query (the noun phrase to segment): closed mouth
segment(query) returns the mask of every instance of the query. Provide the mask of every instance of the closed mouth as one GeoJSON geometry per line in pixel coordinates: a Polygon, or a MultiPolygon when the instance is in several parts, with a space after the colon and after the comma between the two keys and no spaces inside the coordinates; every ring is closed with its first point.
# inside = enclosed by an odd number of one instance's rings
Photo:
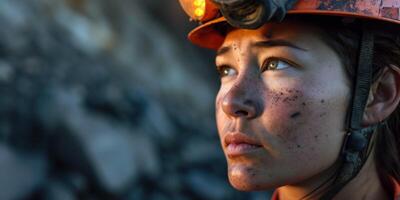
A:
{"type": "Polygon", "coordinates": [[[234,132],[236,133],[229,133],[229,134],[225,136],[224,140],[225,148],[227,156],[231,158],[239,156],[243,156],[243,155],[251,153],[254,151],[259,150],[262,146],[258,141],[250,137],[245,134],[238,132],[234,132]]]}

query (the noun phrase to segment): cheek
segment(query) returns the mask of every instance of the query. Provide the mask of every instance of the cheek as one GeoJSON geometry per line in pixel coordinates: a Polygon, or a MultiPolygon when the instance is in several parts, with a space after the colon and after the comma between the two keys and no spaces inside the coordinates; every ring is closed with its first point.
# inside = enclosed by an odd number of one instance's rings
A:
{"type": "Polygon", "coordinates": [[[320,170],[329,166],[335,161],[339,152],[344,134],[343,130],[347,107],[347,99],[345,94],[342,89],[338,90],[329,90],[321,83],[319,87],[311,86],[301,83],[294,83],[285,87],[273,88],[265,96],[266,109],[261,119],[262,121],[260,129],[268,130],[259,135],[262,139],[265,146],[271,147],[271,152],[272,156],[281,162],[280,164],[292,165],[298,162],[304,163],[304,168],[311,169],[320,170]]]}
{"type": "Polygon", "coordinates": [[[221,126],[223,123],[222,106],[221,108],[222,99],[221,96],[221,91],[219,91],[216,97],[215,102],[215,115],[216,121],[218,132],[219,133],[221,133],[222,128],[221,126]]]}
{"type": "MultiPolygon", "coordinates": [[[[305,78],[291,79],[281,79],[270,77],[258,94],[262,96],[263,110],[262,115],[241,125],[258,138],[266,150],[255,157],[242,160],[228,160],[229,172],[229,179],[234,186],[241,189],[262,187],[267,188],[284,184],[297,182],[308,178],[330,167],[338,157],[344,134],[344,126],[348,100],[348,90],[346,85],[337,85],[327,84],[325,80],[317,80],[311,81],[305,78]]],[[[215,101],[217,126],[220,135],[234,126],[231,119],[224,113],[221,106],[223,98],[227,92],[227,87],[221,87],[215,101]]]]}
{"type": "Polygon", "coordinates": [[[226,87],[221,87],[215,99],[215,115],[218,132],[220,137],[221,137],[221,134],[225,132],[231,128],[232,123],[229,123],[229,118],[228,120],[227,116],[222,109],[222,104],[223,98],[227,92],[227,91],[226,87]]]}

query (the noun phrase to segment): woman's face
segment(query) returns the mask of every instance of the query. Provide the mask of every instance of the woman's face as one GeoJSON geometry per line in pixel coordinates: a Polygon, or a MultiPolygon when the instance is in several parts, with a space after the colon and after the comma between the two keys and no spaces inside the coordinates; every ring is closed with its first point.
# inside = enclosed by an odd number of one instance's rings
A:
{"type": "Polygon", "coordinates": [[[231,184],[237,189],[247,191],[268,189],[284,185],[299,185],[320,176],[328,171],[338,157],[345,133],[345,121],[350,93],[350,89],[344,68],[336,53],[322,41],[317,28],[297,22],[284,22],[279,24],[268,24],[256,30],[247,30],[237,29],[228,33],[224,43],[217,53],[216,64],[221,76],[221,86],[216,99],[216,116],[218,129],[221,142],[228,164],[228,174],[231,184]]]}

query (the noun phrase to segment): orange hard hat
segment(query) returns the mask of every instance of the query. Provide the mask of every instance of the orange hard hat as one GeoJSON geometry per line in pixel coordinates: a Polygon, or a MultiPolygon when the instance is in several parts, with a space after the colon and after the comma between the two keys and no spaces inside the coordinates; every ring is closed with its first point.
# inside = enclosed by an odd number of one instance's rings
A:
{"type": "MultiPolygon", "coordinates": [[[[350,1],[344,0],[298,0],[294,7],[286,13],[290,15],[297,14],[307,14],[322,15],[337,16],[359,18],[384,21],[394,23],[400,24],[400,0],[354,0],[350,1]]],[[[202,0],[204,3],[204,11],[196,14],[201,14],[201,16],[205,16],[203,19],[197,18],[198,21],[206,22],[189,33],[189,40],[196,45],[206,48],[213,49],[218,49],[222,44],[225,37],[216,27],[222,23],[226,23],[226,19],[215,13],[215,5],[213,8],[211,0],[202,0]],[[214,17],[214,19],[210,20],[210,12],[214,17]]],[[[190,2],[199,1],[199,0],[185,0],[190,2]]],[[[189,12],[186,8],[186,12],[189,12]]]]}

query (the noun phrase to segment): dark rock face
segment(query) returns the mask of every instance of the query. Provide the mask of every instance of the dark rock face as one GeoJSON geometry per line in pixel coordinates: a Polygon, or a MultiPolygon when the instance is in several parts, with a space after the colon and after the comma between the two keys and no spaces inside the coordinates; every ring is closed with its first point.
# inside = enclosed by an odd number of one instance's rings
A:
{"type": "Polygon", "coordinates": [[[227,181],[225,161],[218,140],[213,117],[213,99],[218,83],[214,75],[210,57],[205,56],[189,45],[185,38],[187,20],[178,8],[177,1],[170,5],[160,5],[159,1],[91,0],[1,0],[0,5],[0,185],[0,200],[27,199],[71,200],[78,199],[178,199],[259,199],[260,194],[240,193],[232,189],[227,181]]]}

